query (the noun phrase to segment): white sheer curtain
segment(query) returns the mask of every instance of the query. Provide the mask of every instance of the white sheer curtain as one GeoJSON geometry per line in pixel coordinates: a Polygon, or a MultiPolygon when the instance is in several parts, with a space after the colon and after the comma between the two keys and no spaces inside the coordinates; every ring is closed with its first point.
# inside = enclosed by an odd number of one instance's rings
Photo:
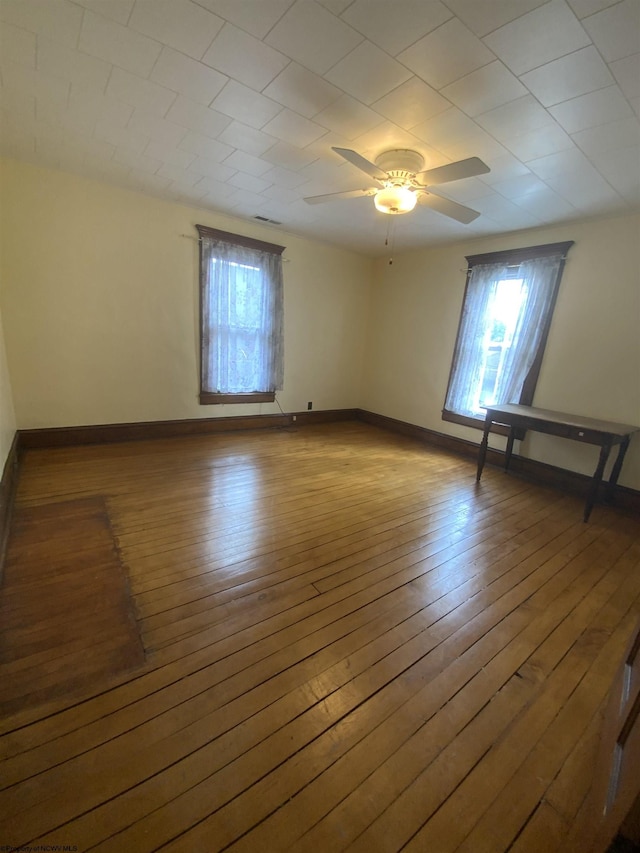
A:
{"type": "MultiPolygon", "coordinates": [[[[445,405],[447,411],[478,418],[477,402],[487,361],[487,341],[492,321],[491,305],[500,281],[513,279],[513,270],[503,263],[493,264],[478,264],[473,267],[469,278],[449,389],[445,405]]],[[[495,385],[494,404],[519,402],[523,384],[533,363],[544,333],[547,318],[552,307],[555,285],[561,261],[561,253],[556,256],[543,257],[521,262],[517,275],[522,299],[510,346],[505,351],[495,385]]]]}
{"type": "Polygon", "coordinates": [[[281,255],[204,236],[202,240],[202,391],[213,393],[235,393],[272,392],[283,388],[283,293],[282,262],[281,255]]]}

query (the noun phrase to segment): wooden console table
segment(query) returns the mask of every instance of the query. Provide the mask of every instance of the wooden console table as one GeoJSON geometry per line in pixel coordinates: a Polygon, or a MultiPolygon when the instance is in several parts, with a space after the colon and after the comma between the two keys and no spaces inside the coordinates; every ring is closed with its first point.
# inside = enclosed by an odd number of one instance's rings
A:
{"type": "Polygon", "coordinates": [[[611,449],[615,445],[619,445],[618,454],[612,469],[608,484],[608,494],[611,499],[620,473],[631,436],[634,432],[640,431],[640,427],[583,417],[516,404],[504,404],[487,408],[484,431],[478,457],[477,482],[481,477],[487,452],[489,432],[493,423],[509,426],[509,433],[505,454],[505,471],[509,466],[515,437],[522,438],[527,429],[555,436],[559,436],[594,445],[600,446],[599,460],[588,491],[584,513],[584,522],[588,521],[611,449]]]}

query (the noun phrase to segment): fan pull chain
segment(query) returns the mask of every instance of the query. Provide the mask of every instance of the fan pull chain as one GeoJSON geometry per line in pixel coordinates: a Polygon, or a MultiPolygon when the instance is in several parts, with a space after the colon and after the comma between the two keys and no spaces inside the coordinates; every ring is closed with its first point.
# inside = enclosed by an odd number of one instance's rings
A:
{"type": "Polygon", "coordinates": [[[395,241],[395,217],[389,215],[387,226],[387,235],[385,241],[385,246],[389,246],[389,243],[391,243],[390,251],[390,255],[388,263],[389,265],[393,265],[393,257],[395,241]]]}

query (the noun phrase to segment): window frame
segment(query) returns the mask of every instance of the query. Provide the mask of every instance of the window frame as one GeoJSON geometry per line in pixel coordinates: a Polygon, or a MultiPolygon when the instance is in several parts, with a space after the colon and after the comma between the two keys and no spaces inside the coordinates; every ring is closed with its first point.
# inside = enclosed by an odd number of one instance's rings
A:
{"type": "Polygon", "coordinates": [[[276,255],[282,255],[286,247],[249,237],[244,235],[240,235],[203,225],[197,224],[199,251],[199,311],[200,315],[199,330],[199,404],[204,405],[247,403],[263,403],[275,401],[275,391],[255,392],[214,392],[203,389],[203,365],[205,356],[204,347],[204,325],[206,320],[204,306],[205,301],[204,296],[205,281],[204,258],[202,249],[203,238],[207,237],[235,245],[244,248],[254,249],[276,255]]]}
{"type": "MultiPolygon", "coordinates": [[[[540,342],[530,369],[524,381],[518,403],[531,406],[533,400],[559,290],[560,283],[566,260],[566,256],[574,241],[566,241],[557,243],[546,244],[474,255],[465,256],[467,263],[465,287],[459,315],[458,326],[445,397],[445,403],[448,398],[450,389],[460,352],[462,323],[467,297],[470,278],[473,268],[478,265],[502,263],[510,267],[519,267],[523,262],[536,259],[560,254],[561,258],[557,274],[553,284],[550,308],[543,327],[540,342]]],[[[474,417],[457,413],[443,407],[441,414],[442,420],[477,429],[483,429],[485,424],[485,416],[474,417]]],[[[506,435],[509,429],[495,424],[491,430],[506,435]]]]}

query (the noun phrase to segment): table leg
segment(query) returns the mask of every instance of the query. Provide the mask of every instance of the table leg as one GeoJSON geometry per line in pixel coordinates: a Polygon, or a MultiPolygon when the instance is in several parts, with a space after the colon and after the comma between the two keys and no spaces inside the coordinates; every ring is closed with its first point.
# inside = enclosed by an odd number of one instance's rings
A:
{"type": "Polygon", "coordinates": [[[510,426],[509,433],[506,446],[505,457],[505,463],[504,468],[505,472],[508,470],[512,454],[515,436],[516,427],[510,426]]]}
{"type": "Polygon", "coordinates": [[[602,478],[611,447],[610,441],[601,446],[599,460],[595,471],[592,480],[587,497],[584,514],[584,522],[588,522],[597,494],[598,488],[602,478]]]}
{"type": "Polygon", "coordinates": [[[483,436],[479,450],[477,473],[476,481],[480,481],[485,461],[488,444],[488,439],[492,421],[491,414],[492,413],[488,412],[485,421],[483,436]]]}
{"type": "Polygon", "coordinates": [[[630,436],[626,435],[621,441],[616,459],[612,469],[607,488],[607,493],[606,497],[609,502],[613,502],[614,498],[614,492],[626,452],[630,442],[630,436]]]}

